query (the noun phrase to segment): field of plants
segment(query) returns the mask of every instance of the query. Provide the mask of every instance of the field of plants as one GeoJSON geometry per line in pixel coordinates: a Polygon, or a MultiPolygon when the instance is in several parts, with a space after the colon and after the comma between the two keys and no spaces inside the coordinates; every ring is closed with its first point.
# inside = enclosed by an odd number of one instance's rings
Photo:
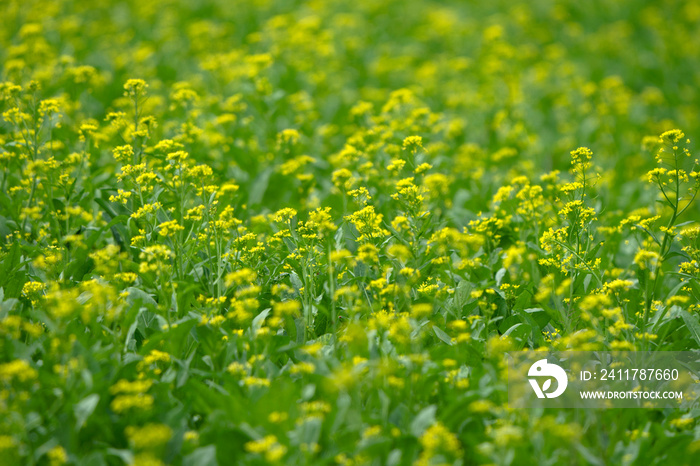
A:
{"type": "Polygon", "coordinates": [[[700,212],[697,138],[700,131],[700,4],[694,0],[555,1],[241,0],[4,0],[0,12],[0,465],[415,465],[696,464],[700,446],[700,409],[692,398],[671,409],[514,409],[508,405],[505,352],[522,349],[696,351],[700,348],[700,212]]]}

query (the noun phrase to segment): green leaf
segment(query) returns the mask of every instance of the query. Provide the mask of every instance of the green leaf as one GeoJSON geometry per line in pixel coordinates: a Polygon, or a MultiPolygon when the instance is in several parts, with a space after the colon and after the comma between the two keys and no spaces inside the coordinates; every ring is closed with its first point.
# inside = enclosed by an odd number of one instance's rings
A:
{"type": "Polygon", "coordinates": [[[101,238],[103,237],[105,231],[119,224],[124,223],[130,218],[125,215],[120,215],[113,218],[108,224],[97,230],[92,233],[88,238],[86,242],[87,247],[92,248],[95,243],[101,238]]]}
{"type": "Polygon", "coordinates": [[[416,416],[411,423],[410,428],[411,434],[415,437],[420,437],[428,427],[435,423],[436,417],[437,405],[430,405],[419,412],[416,416]]]}
{"type": "Polygon", "coordinates": [[[126,464],[132,464],[134,460],[133,453],[129,450],[125,450],[109,448],[105,451],[108,455],[115,456],[119,458],[126,464]]]}
{"type": "Polygon", "coordinates": [[[301,425],[301,431],[300,440],[302,444],[313,444],[318,443],[320,436],[322,428],[322,420],[317,417],[312,417],[301,425]]]}
{"type": "Polygon", "coordinates": [[[167,348],[171,354],[179,354],[188,342],[192,330],[200,321],[195,318],[188,317],[178,321],[166,331],[154,335],[149,338],[148,343],[141,348],[142,353],[145,354],[149,352],[153,349],[163,348],[167,348]]]}
{"type": "Polygon", "coordinates": [[[91,394],[86,397],[79,402],[74,406],[74,414],[76,418],[76,429],[79,430],[83,427],[86,421],[89,417],[94,411],[98,403],[99,403],[100,397],[98,394],[91,394]]]}
{"type": "Polygon", "coordinates": [[[300,292],[298,291],[304,286],[302,282],[298,276],[294,271],[290,275],[290,281],[292,285],[296,292],[300,292]]]}
{"type": "Polygon", "coordinates": [[[19,270],[22,265],[22,253],[20,247],[19,242],[14,242],[8,253],[4,256],[0,270],[0,287],[4,287],[7,298],[18,298],[21,294],[22,287],[26,281],[26,272],[23,270],[19,270]]]}
{"type": "Polygon", "coordinates": [[[448,334],[438,327],[434,325],[432,326],[433,330],[437,337],[445,343],[452,347],[453,344],[451,338],[448,334]]]}
{"type": "Polygon", "coordinates": [[[507,271],[505,268],[502,268],[498,270],[495,275],[496,285],[499,286],[501,285],[502,280],[505,275],[507,271]]]}
{"type": "Polygon", "coordinates": [[[387,459],[387,466],[397,466],[401,464],[402,455],[402,451],[399,449],[395,449],[390,452],[390,453],[387,459]]]}
{"type": "Polygon", "coordinates": [[[642,225],[636,224],[634,226],[646,232],[654,241],[657,245],[661,246],[661,243],[651,231],[642,225]]]}
{"type": "Polygon", "coordinates": [[[462,311],[468,302],[473,285],[469,282],[465,280],[461,280],[455,289],[453,300],[453,304],[455,309],[458,313],[462,311]]]}
{"type": "Polygon", "coordinates": [[[524,339],[531,334],[532,328],[529,324],[523,323],[517,323],[509,328],[504,332],[504,336],[508,335],[517,340],[524,339]]]}
{"type": "Polygon", "coordinates": [[[589,450],[584,446],[580,444],[576,444],[575,446],[581,456],[585,459],[587,464],[591,465],[602,466],[606,463],[601,460],[601,459],[594,455],[594,453],[589,450]]]}
{"type": "Polygon", "coordinates": [[[130,326],[125,339],[124,351],[135,350],[136,346],[135,336],[139,322],[139,319],[143,312],[145,312],[145,308],[140,308],[133,322],[130,326]]]}
{"type": "Polygon", "coordinates": [[[261,328],[263,323],[265,319],[269,314],[271,310],[271,308],[267,308],[261,312],[253,319],[252,324],[251,326],[254,333],[258,333],[256,332],[261,328]]]}
{"type": "Polygon", "coordinates": [[[249,192],[249,199],[248,201],[250,205],[255,205],[260,204],[268,187],[270,177],[272,173],[272,169],[268,168],[261,172],[253,182],[249,192]]]}
{"type": "Polygon", "coordinates": [[[4,280],[0,283],[4,283],[9,274],[20,264],[21,257],[21,253],[20,249],[19,242],[14,242],[8,253],[4,257],[2,263],[0,267],[0,280],[4,280]]]}
{"type": "Polygon", "coordinates": [[[337,402],[337,408],[334,420],[329,433],[334,434],[342,426],[344,422],[349,409],[351,405],[352,401],[351,397],[345,392],[341,392],[338,397],[337,402]]]}
{"type": "Polygon", "coordinates": [[[216,445],[209,445],[207,446],[198,448],[192,453],[184,457],[182,464],[184,466],[217,466],[218,464],[216,457],[216,445]]]}
{"type": "Polygon", "coordinates": [[[697,317],[688,313],[686,310],[680,309],[679,313],[684,321],[686,326],[696,342],[700,345],[700,323],[697,317]]]}
{"type": "Polygon", "coordinates": [[[130,305],[140,300],[142,304],[151,306],[156,309],[157,303],[150,294],[138,288],[134,287],[129,287],[124,291],[128,291],[127,301],[130,305]]]}
{"type": "Polygon", "coordinates": [[[515,311],[519,313],[532,325],[532,321],[541,328],[544,328],[550,320],[550,316],[544,309],[540,308],[530,308],[519,311],[515,311]]]}

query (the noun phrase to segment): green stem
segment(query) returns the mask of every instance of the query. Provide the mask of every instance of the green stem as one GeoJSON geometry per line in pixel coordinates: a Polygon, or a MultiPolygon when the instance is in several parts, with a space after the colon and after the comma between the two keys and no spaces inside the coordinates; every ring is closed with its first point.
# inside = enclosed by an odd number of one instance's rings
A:
{"type": "Polygon", "coordinates": [[[664,233],[664,237],[661,246],[657,263],[654,269],[655,276],[651,288],[647,290],[647,294],[643,318],[643,331],[647,332],[648,323],[650,316],[652,302],[655,296],[665,257],[667,246],[670,250],[671,231],[679,215],[678,209],[679,205],[680,189],[680,181],[678,173],[678,163],[676,151],[674,151],[674,156],[676,169],[675,180],[675,203],[669,200],[666,195],[660,180],[658,180],[659,186],[665,197],[673,209],[673,213],[664,233]]]}

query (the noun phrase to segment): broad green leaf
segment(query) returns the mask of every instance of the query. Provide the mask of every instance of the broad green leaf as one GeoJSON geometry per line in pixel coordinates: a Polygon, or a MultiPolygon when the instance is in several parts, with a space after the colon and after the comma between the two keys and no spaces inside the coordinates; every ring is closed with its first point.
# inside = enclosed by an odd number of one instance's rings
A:
{"type": "Polygon", "coordinates": [[[451,337],[445,332],[437,326],[433,325],[432,327],[434,332],[439,339],[445,343],[451,346],[453,345],[451,337]]]}
{"type": "Polygon", "coordinates": [[[689,331],[691,335],[700,346],[700,323],[695,315],[689,314],[686,310],[680,309],[679,312],[689,331]]]}
{"type": "Polygon", "coordinates": [[[100,400],[100,395],[95,393],[88,396],[84,398],[74,406],[74,414],[76,418],[76,429],[80,430],[84,425],[86,421],[94,411],[100,400]]]}
{"type": "Polygon", "coordinates": [[[411,423],[410,428],[411,434],[415,437],[420,437],[428,427],[435,423],[436,418],[435,417],[437,409],[437,405],[430,405],[419,412],[416,416],[411,423]]]}
{"type": "Polygon", "coordinates": [[[265,319],[269,314],[272,308],[268,308],[262,311],[253,319],[251,327],[252,328],[254,335],[261,328],[265,319]]]}
{"type": "Polygon", "coordinates": [[[217,466],[218,464],[216,456],[216,445],[207,445],[209,446],[200,447],[190,454],[184,457],[182,463],[183,466],[217,466]]]}

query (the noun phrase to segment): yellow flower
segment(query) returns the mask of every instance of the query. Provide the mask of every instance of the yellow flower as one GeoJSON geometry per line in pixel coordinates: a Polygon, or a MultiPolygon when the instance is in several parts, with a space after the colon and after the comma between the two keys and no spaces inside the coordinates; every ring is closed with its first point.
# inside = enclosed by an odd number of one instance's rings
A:
{"type": "Polygon", "coordinates": [[[141,393],[137,394],[120,395],[115,398],[110,405],[111,409],[116,413],[120,414],[126,411],[134,409],[137,410],[147,410],[151,409],[154,403],[154,399],[153,396],[146,394],[141,393]]]}
{"type": "Polygon", "coordinates": [[[134,155],[133,147],[130,145],[124,145],[113,148],[113,153],[115,160],[122,163],[131,161],[134,155]]]}
{"type": "Polygon", "coordinates": [[[125,393],[143,393],[149,390],[153,383],[153,381],[148,379],[138,380],[131,382],[124,379],[120,379],[117,383],[110,388],[110,393],[114,394],[125,393]]]}
{"type": "Polygon", "coordinates": [[[372,426],[368,427],[364,430],[362,434],[362,438],[365,439],[378,436],[381,435],[382,427],[377,425],[378,426],[372,426]]]}
{"type": "Polygon", "coordinates": [[[13,437],[8,435],[0,435],[0,453],[7,454],[7,450],[13,449],[16,447],[17,443],[13,437]]]}
{"type": "Polygon", "coordinates": [[[171,357],[168,353],[153,349],[145,358],[144,356],[143,362],[147,365],[153,364],[159,362],[170,362],[171,357]]]}
{"type": "Polygon", "coordinates": [[[369,239],[387,236],[390,233],[380,225],[382,225],[383,215],[375,213],[373,206],[367,206],[362,209],[344,218],[353,224],[360,234],[356,241],[360,242],[369,239]]]}
{"type": "Polygon", "coordinates": [[[634,262],[640,269],[645,270],[650,266],[655,267],[659,259],[659,254],[655,252],[643,249],[639,249],[635,255],[634,262]]]}
{"type": "Polygon", "coordinates": [[[6,363],[0,365],[0,381],[10,382],[15,379],[24,382],[37,378],[38,374],[36,370],[29,365],[26,361],[19,359],[6,363]]]}
{"type": "Polygon", "coordinates": [[[148,452],[143,452],[134,456],[133,463],[129,466],[164,466],[164,463],[155,457],[152,453],[148,452]]]}
{"type": "Polygon", "coordinates": [[[427,465],[431,464],[431,459],[439,455],[443,455],[443,462],[445,454],[449,458],[455,459],[461,455],[461,445],[456,435],[451,432],[440,422],[439,421],[427,428],[425,432],[419,437],[419,442],[423,450],[416,464],[421,465],[427,465]]]}
{"type": "Polygon", "coordinates": [[[403,146],[402,146],[404,150],[408,150],[414,153],[419,149],[423,147],[422,144],[422,137],[418,136],[407,136],[403,141],[403,146]]]}
{"type": "Polygon", "coordinates": [[[170,221],[164,222],[159,225],[159,234],[162,236],[170,237],[174,235],[178,232],[184,230],[184,227],[178,224],[176,220],[172,220],[170,221]]]}
{"type": "Polygon", "coordinates": [[[323,343],[319,342],[314,342],[316,343],[309,344],[301,348],[302,351],[312,356],[316,356],[321,349],[324,347],[323,343]]]}
{"type": "Polygon", "coordinates": [[[64,448],[60,446],[55,446],[47,453],[48,459],[49,457],[49,462],[51,466],[57,466],[65,464],[68,462],[68,456],[64,448]]]}
{"type": "Polygon", "coordinates": [[[151,424],[153,423],[140,427],[128,426],[125,431],[127,437],[135,449],[139,450],[148,449],[155,449],[167,443],[172,436],[172,429],[166,425],[162,424],[151,424]]]}
{"type": "Polygon", "coordinates": [[[299,132],[295,129],[286,129],[277,134],[277,144],[278,148],[293,146],[299,142],[300,136],[299,132]]]}
{"type": "Polygon", "coordinates": [[[666,131],[660,135],[659,140],[660,143],[675,144],[681,140],[685,135],[680,129],[676,129],[666,131]]]}
{"type": "Polygon", "coordinates": [[[234,285],[239,286],[245,284],[252,284],[256,280],[257,276],[256,272],[248,268],[244,268],[228,273],[225,277],[225,283],[227,287],[234,285]]]}
{"type": "Polygon", "coordinates": [[[301,362],[293,365],[290,369],[290,374],[311,374],[315,372],[315,365],[311,363],[307,362],[301,362]]]}
{"type": "Polygon", "coordinates": [[[140,79],[128,79],[124,85],[124,95],[127,97],[140,97],[144,95],[148,85],[144,80],[140,79]]]}
{"type": "Polygon", "coordinates": [[[135,219],[139,219],[152,214],[162,207],[161,203],[156,202],[149,204],[145,204],[138,209],[135,213],[131,214],[131,218],[135,219]]]}
{"type": "Polygon", "coordinates": [[[199,439],[199,433],[195,431],[186,431],[183,436],[184,441],[189,442],[196,443],[199,439]]]}
{"type": "Polygon", "coordinates": [[[273,304],[273,313],[277,316],[282,317],[293,316],[297,315],[301,307],[301,303],[295,300],[291,300],[273,304]]]}
{"type": "Polygon", "coordinates": [[[418,319],[422,319],[430,316],[433,312],[433,308],[432,304],[428,303],[418,303],[412,305],[410,313],[413,318],[418,319]]]}
{"type": "Polygon", "coordinates": [[[293,217],[297,215],[297,210],[290,208],[283,208],[275,213],[274,217],[274,221],[280,223],[286,223],[290,222],[293,217]]]}
{"type": "Polygon", "coordinates": [[[616,279],[611,281],[604,284],[604,289],[607,291],[617,292],[628,289],[632,287],[634,283],[630,280],[616,279]]]}
{"type": "Polygon", "coordinates": [[[319,208],[309,213],[309,220],[304,227],[315,230],[319,238],[321,238],[328,234],[335,232],[338,227],[336,226],[330,213],[331,209],[331,207],[319,208]]]}
{"type": "Polygon", "coordinates": [[[23,296],[31,299],[33,304],[41,294],[46,288],[46,285],[40,282],[28,281],[23,285],[22,292],[23,296]]]}
{"type": "Polygon", "coordinates": [[[245,386],[251,386],[256,387],[260,386],[265,387],[269,387],[270,385],[270,380],[268,379],[261,378],[249,376],[243,379],[243,382],[245,386]]]}
{"type": "Polygon", "coordinates": [[[257,454],[263,455],[265,459],[268,463],[273,463],[278,461],[287,453],[287,448],[279,443],[276,436],[272,435],[267,436],[258,440],[247,442],[245,446],[246,451],[257,454]]]}
{"type": "Polygon", "coordinates": [[[357,252],[357,256],[359,260],[365,263],[369,264],[376,263],[379,261],[377,248],[373,245],[369,244],[366,244],[359,247],[357,252]]]}

